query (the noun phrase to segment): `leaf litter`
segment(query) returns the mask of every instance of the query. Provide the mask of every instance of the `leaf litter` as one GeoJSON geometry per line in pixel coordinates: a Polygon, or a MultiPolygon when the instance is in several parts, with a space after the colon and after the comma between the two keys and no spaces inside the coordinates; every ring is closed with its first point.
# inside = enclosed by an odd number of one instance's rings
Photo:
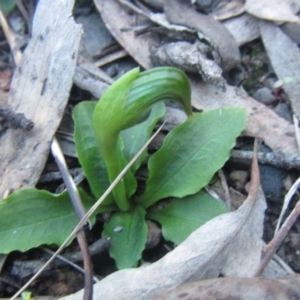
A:
{"type": "MultiPolygon", "coordinates": [[[[127,269],[113,273],[94,286],[95,299],[152,299],[161,294],[185,283],[211,278],[215,278],[221,275],[233,277],[253,277],[259,265],[263,246],[262,238],[264,213],[266,206],[265,199],[260,185],[258,165],[255,157],[252,166],[252,173],[251,184],[248,198],[238,210],[214,218],[192,233],[186,240],[160,260],[150,265],[136,269],[127,269]]],[[[82,295],[80,291],[79,293],[61,299],[81,299],[82,295]]]]}
{"type": "MultiPolygon", "coordinates": [[[[181,285],[186,282],[215,277],[219,275],[237,277],[253,277],[260,262],[262,250],[264,245],[262,238],[264,211],[266,207],[265,200],[259,182],[259,177],[256,160],[253,160],[251,186],[248,198],[238,210],[213,219],[197,230],[185,241],[159,261],[151,265],[133,270],[125,270],[114,273],[95,286],[96,297],[108,299],[153,299],[163,291],[168,291],[173,287],[181,285]],[[211,236],[218,237],[217,243],[211,236]],[[226,233],[222,232],[226,227],[226,233]]],[[[226,86],[226,91],[221,92],[211,84],[202,85],[198,82],[193,82],[193,105],[198,109],[209,109],[225,105],[241,106],[247,108],[249,120],[244,134],[248,136],[261,137],[266,144],[270,146],[274,153],[280,156],[289,155],[296,155],[297,151],[292,125],[276,115],[272,110],[256,102],[241,88],[226,86]],[[282,140],[271,141],[271,136],[281,136],[282,140]],[[231,97],[235,98],[232,103],[231,97]]],[[[146,68],[152,67],[151,54],[149,48],[149,36],[136,36],[131,32],[122,32],[122,23],[124,27],[130,28],[130,21],[117,1],[111,1],[110,4],[100,0],[95,0],[96,5],[101,8],[102,16],[113,34],[131,56],[146,68]],[[117,22],[109,21],[108,16],[113,16],[117,22]],[[117,14],[122,12],[122,18],[117,14]],[[130,39],[135,40],[131,44],[130,39]]],[[[281,295],[287,298],[298,293],[298,277],[293,276],[285,279],[271,280],[257,278],[253,279],[230,278],[203,280],[199,283],[194,283],[187,288],[194,297],[193,286],[203,285],[208,292],[207,286],[224,286],[224,292],[221,296],[229,296],[225,288],[234,289],[238,286],[242,286],[243,292],[250,293],[257,298],[265,298],[265,295],[281,295]],[[252,290],[257,286],[257,294],[252,290]]],[[[72,295],[72,299],[80,298],[80,293],[72,295]]],[[[257,37],[258,28],[256,26],[253,38],[257,37]]],[[[180,292],[188,294],[183,286],[180,292]]],[[[240,292],[235,296],[241,296],[240,292]]]]}
{"type": "MultiPolygon", "coordinates": [[[[298,156],[298,150],[294,135],[294,130],[292,125],[287,121],[280,117],[268,107],[259,103],[245,92],[243,88],[225,85],[225,89],[222,90],[218,87],[212,84],[205,84],[198,80],[192,80],[192,99],[193,105],[196,109],[205,110],[213,109],[222,106],[238,106],[246,109],[248,118],[246,129],[243,134],[246,136],[257,137],[263,140],[265,144],[271,148],[274,154],[282,159],[298,156]],[[274,139],[273,136],[280,136],[280,139],[274,139]]],[[[125,8],[117,0],[111,1],[95,0],[95,4],[101,13],[102,18],[112,34],[127,52],[141,65],[147,69],[153,67],[153,63],[152,56],[156,54],[151,52],[151,45],[156,43],[154,35],[150,32],[145,35],[135,35],[134,30],[126,31],[122,29],[132,27],[132,18],[127,14],[125,8]]],[[[182,24],[188,22],[189,17],[185,16],[186,20],[179,22],[182,24]]],[[[250,33],[256,37],[258,33],[250,33]]],[[[181,12],[183,19],[185,11],[181,12]]]]}

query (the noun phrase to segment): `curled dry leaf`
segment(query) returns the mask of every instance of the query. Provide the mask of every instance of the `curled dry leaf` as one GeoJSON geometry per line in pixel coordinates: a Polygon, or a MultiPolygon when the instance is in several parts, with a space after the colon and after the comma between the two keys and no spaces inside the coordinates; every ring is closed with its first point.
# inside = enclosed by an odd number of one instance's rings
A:
{"type": "Polygon", "coordinates": [[[255,300],[260,299],[279,299],[284,300],[297,299],[300,293],[300,275],[291,275],[280,279],[252,278],[220,278],[200,281],[187,284],[179,287],[159,297],[155,298],[155,300],[188,299],[198,300],[205,299],[207,300],[222,299],[255,300]]]}
{"type": "Polygon", "coordinates": [[[195,29],[209,39],[212,43],[217,49],[222,59],[222,68],[226,71],[230,70],[237,65],[240,61],[240,55],[237,43],[232,36],[222,24],[215,20],[210,16],[205,15],[200,13],[195,10],[194,6],[187,1],[183,0],[165,0],[164,10],[168,20],[174,24],[186,26],[186,27],[195,29]]]}
{"type": "MultiPolygon", "coordinates": [[[[203,84],[200,80],[192,82],[192,101],[195,108],[202,110],[214,109],[223,106],[235,106],[247,109],[248,119],[244,135],[261,138],[273,151],[276,156],[286,160],[285,157],[294,157],[298,155],[298,150],[294,134],[294,128],[290,123],[280,117],[269,108],[261,104],[248,95],[242,88],[234,87],[226,85],[226,91],[222,91],[218,88],[211,84],[203,84]]],[[[126,11],[123,6],[116,1],[93,0],[97,7],[101,11],[101,15],[105,23],[111,32],[118,41],[135,60],[146,69],[153,67],[151,60],[150,45],[155,43],[155,39],[151,32],[140,35],[135,35],[134,31],[124,31],[123,28],[129,28],[133,25],[132,18],[126,11]]]]}
{"type": "MultiPolygon", "coordinates": [[[[186,240],[175,249],[160,260],[148,266],[135,269],[128,269],[116,272],[101,281],[94,286],[94,299],[151,299],[177,286],[202,279],[218,277],[221,273],[225,276],[252,277],[260,261],[263,244],[262,238],[264,213],[266,207],[265,200],[259,181],[258,161],[254,158],[252,168],[252,177],[250,190],[248,198],[237,211],[221,215],[208,222],[191,234],[186,240]]],[[[83,293],[79,293],[62,299],[81,299],[83,293]]]]}
{"type": "Polygon", "coordinates": [[[34,123],[34,128],[30,131],[25,131],[21,129],[7,130],[1,137],[1,146],[0,163],[1,167],[0,174],[1,181],[0,198],[8,188],[15,190],[28,186],[35,185],[43,169],[49,153],[49,146],[52,138],[61,120],[68,99],[73,77],[75,71],[77,54],[81,35],[81,26],[76,24],[72,18],[73,0],[53,2],[50,6],[47,0],[41,0],[38,4],[35,14],[31,39],[24,52],[23,59],[15,71],[11,85],[10,93],[9,109],[15,113],[24,113],[25,117],[34,123]]]}
{"type": "Polygon", "coordinates": [[[291,103],[294,112],[299,119],[300,117],[300,51],[298,45],[287,36],[279,27],[274,24],[268,22],[260,21],[260,30],[263,42],[269,58],[276,74],[279,80],[285,81],[286,78],[290,78],[293,79],[289,82],[284,83],[283,88],[287,94],[291,103]]]}
{"type": "Polygon", "coordinates": [[[299,1],[295,0],[271,0],[273,1],[265,0],[246,0],[245,9],[248,13],[253,15],[259,18],[271,21],[284,22],[299,22],[300,20],[296,14],[299,10],[299,1]]]}

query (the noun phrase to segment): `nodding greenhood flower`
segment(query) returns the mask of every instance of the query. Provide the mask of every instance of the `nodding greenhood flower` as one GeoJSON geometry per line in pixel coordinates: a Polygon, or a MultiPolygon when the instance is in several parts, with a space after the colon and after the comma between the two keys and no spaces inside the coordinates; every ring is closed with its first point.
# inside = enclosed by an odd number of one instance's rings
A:
{"type": "MultiPolygon", "coordinates": [[[[131,127],[140,122],[147,116],[150,106],[159,101],[174,101],[180,103],[188,116],[192,116],[191,95],[191,91],[189,81],[185,73],[176,68],[170,67],[159,67],[140,73],[139,68],[135,68],[120,78],[106,91],[97,104],[93,116],[93,125],[95,129],[95,135],[106,164],[110,183],[116,178],[126,163],[122,153],[122,142],[119,136],[120,132],[125,129],[131,127]]],[[[115,200],[120,209],[126,211],[130,210],[130,205],[125,187],[125,182],[121,181],[116,187],[113,192],[115,200]]],[[[132,177],[128,180],[135,180],[133,174],[128,173],[127,177],[132,177]]]]}

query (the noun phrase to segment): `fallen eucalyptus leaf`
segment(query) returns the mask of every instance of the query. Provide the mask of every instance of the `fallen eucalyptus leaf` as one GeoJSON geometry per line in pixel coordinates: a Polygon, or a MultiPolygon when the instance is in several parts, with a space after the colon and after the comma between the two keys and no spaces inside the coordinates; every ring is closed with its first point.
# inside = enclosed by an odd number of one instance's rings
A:
{"type": "Polygon", "coordinates": [[[300,20],[296,14],[299,10],[299,1],[295,0],[271,0],[273,1],[265,0],[246,0],[245,9],[248,13],[253,15],[258,18],[267,20],[271,21],[284,22],[299,22],[300,20]]]}
{"type": "MultiPolygon", "coordinates": [[[[202,279],[218,277],[219,275],[235,277],[252,277],[260,261],[263,243],[262,239],[264,212],[266,206],[264,196],[259,183],[259,174],[257,162],[255,159],[252,166],[252,179],[248,198],[237,211],[221,215],[211,220],[195,231],[180,245],[157,262],[145,267],[119,271],[110,275],[94,286],[94,300],[101,299],[111,300],[116,299],[151,299],[182,284],[202,279]]],[[[82,291],[75,294],[61,299],[82,299],[82,291]]]]}
{"type": "Polygon", "coordinates": [[[167,18],[171,23],[184,26],[195,29],[206,37],[211,41],[214,46],[221,56],[222,62],[221,66],[223,70],[228,71],[237,65],[240,61],[240,53],[236,42],[226,28],[222,24],[215,20],[210,16],[205,15],[200,13],[195,10],[194,6],[187,1],[183,0],[166,0],[164,6],[164,10],[167,18]]]}
{"type": "Polygon", "coordinates": [[[226,91],[224,92],[219,91],[216,87],[210,84],[205,84],[191,79],[192,91],[192,103],[194,107],[200,110],[204,110],[216,108],[225,105],[244,108],[247,112],[248,121],[245,129],[243,133],[246,136],[259,137],[271,148],[276,156],[280,158],[298,156],[298,149],[295,137],[293,125],[279,116],[273,111],[251,97],[241,88],[226,85],[226,91]]]}
{"type": "Polygon", "coordinates": [[[287,94],[291,103],[294,112],[299,119],[300,117],[300,51],[298,45],[289,38],[279,27],[274,24],[268,22],[260,21],[260,30],[263,42],[269,58],[276,74],[279,80],[282,80],[284,83],[283,88],[287,94]],[[286,81],[286,78],[293,78],[293,80],[289,82],[286,81]]]}
{"type": "Polygon", "coordinates": [[[235,17],[236,16],[243,14],[245,9],[244,8],[245,4],[244,0],[232,0],[230,1],[220,1],[220,3],[212,10],[211,14],[215,19],[219,20],[223,20],[235,17]]]}
{"type": "Polygon", "coordinates": [[[275,299],[286,300],[297,299],[300,292],[300,275],[292,275],[282,278],[275,279],[257,278],[219,278],[200,281],[191,283],[181,286],[158,297],[154,300],[163,300],[186,299],[200,300],[203,299],[207,300],[224,299],[254,300],[261,299],[275,299]]]}
{"type": "Polygon", "coordinates": [[[283,24],[280,27],[286,35],[290,37],[293,41],[299,45],[300,43],[300,23],[289,23],[287,22],[283,24]]]}
{"type": "Polygon", "coordinates": [[[258,20],[252,16],[248,14],[243,14],[243,15],[223,21],[222,23],[232,35],[236,41],[239,46],[240,46],[255,39],[259,38],[260,35],[259,24],[258,20]]]}

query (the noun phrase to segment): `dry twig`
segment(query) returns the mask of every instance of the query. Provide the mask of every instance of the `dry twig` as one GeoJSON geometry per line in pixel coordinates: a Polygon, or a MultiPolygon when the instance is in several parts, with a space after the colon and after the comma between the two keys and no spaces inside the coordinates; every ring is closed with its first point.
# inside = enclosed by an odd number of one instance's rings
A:
{"type": "MultiPolygon", "coordinates": [[[[63,179],[65,183],[73,205],[77,215],[80,221],[84,217],[85,213],[85,209],[82,203],[79,193],[75,184],[72,177],[69,172],[63,155],[60,147],[56,137],[54,137],[51,146],[51,150],[57,164],[62,174],[63,179]]],[[[77,234],[78,243],[82,252],[84,267],[85,273],[84,271],[85,284],[84,295],[83,300],[91,300],[93,293],[93,271],[92,264],[85,235],[83,230],[81,229],[77,234]]]]}

